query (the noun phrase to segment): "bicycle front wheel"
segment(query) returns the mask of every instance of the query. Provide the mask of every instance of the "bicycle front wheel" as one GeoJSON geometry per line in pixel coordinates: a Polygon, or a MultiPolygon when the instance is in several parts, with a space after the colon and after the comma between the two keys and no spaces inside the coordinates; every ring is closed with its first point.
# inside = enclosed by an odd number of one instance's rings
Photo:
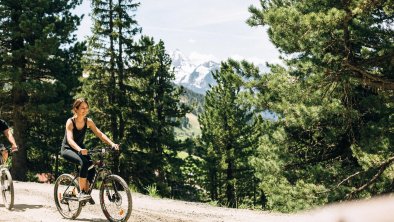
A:
{"type": "Polygon", "coordinates": [[[68,174],[61,174],[57,179],[55,183],[54,190],[54,200],[57,208],[60,214],[64,217],[70,219],[74,219],[78,217],[82,209],[82,205],[78,200],[79,186],[76,179],[72,175],[68,174]]]}
{"type": "Polygon", "coordinates": [[[115,175],[108,175],[103,181],[100,187],[100,204],[103,211],[106,217],[109,221],[114,222],[127,221],[131,215],[132,207],[132,198],[131,193],[128,187],[126,182],[119,176],[115,175]]]}
{"type": "Polygon", "coordinates": [[[4,203],[5,207],[9,210],[13,207],[14,203],[14,192],[13,181],[10,173],[8,169],[6,168],[2,168],[1,171],[0,181],[1,185],[1,190],[4,203]]]}

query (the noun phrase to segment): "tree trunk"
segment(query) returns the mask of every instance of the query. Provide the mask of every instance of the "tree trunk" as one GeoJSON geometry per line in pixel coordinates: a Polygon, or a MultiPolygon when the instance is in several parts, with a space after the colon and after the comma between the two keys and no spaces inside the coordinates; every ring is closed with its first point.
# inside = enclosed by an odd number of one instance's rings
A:
{"type": "Polygon", "coordinates": [[[55,177],[56,179],[59,175],[59,155],[60,154],[56,153],[55,158],[55,177]]]}
{"type": "Polygon", "coordinates": [[[19,150],[12,158],[12,165],[11,172],[13,179],[22,181],[26,181],[27,167],[27,150],[25,145],[26,137],[24,133],[27,129],[27,124],[26,126],[27,121],[24,117],[22,111],[22,106],[18,104],[18,100],[22,99],[24,93],[18,90],[14,94],[14,107],[13,111],[14,135],[19,150]]]}
{"type": "MultiPolygon", "coordinates": [[[[13,73],[12,80],[12,86],[13,88],[11,93],[13,109],[12,108],[13,114],[12,114],[14,133],[14,137],[18,146],[19,151],[12,158],[12,166],[11,171],[12,177],[16,180],[26,180],[27,166],[27,159],[26,140],[27,124],[28,120],[24,117],[23,112],[24,107],[28,101],[28,95],[24,88],[23,90],[23,85],[26,81],[26,71],[24,70],[26,66],[26,59],[22,54],[18,53],[13,53],[12,58],[13,73]]],[[[11,14],[11,20],[13,25],[17,26],[20,21],[20,17],[22,13],[22,8],[20,3],[13,5],[13,10],[11,14]]],[[[19,35],[11,40],[11,51],[16,52],[24,48],[24,39],[19,35]]]]}
{"type": "Polygon", "coordinates": [[[235,187],[234,168],[234,164],[232,160],[228,159],[227,160],[228,167],[227,170],[227,179],[226,194],[228,207],[236,208],[237,207],[235,191],[235,187]]]}
{"type": "MultiPolygon", "coordinates": [[[[212,169],[211,169],[209,173],[210,183],[210,194],[211,200],[216,200],[218,199],[217,182],[217,175],[216,170],[212,169]]],[[[216,167],[216,165],[214,166],[210,166],[212,167],[216,167]]]]}

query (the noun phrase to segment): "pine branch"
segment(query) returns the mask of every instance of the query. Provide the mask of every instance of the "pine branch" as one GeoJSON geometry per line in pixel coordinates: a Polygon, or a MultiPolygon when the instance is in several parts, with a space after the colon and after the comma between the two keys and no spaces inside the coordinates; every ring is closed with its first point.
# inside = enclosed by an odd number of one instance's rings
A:
{"type": "Polygon", "coordinates": [[[360,171],[357,172],[349,176],[343,180],[338,184],[337,184],[336,188],[337,188],[341,185],[347,181],[348,181],[352,178],[360,174],[362,172],[360,171]]]}
{"type": "Polygon", "coordinates": [[[351,64],[347,61],[345,61],[344,65],[350,69],[350,70],[355,72],[359,75],[354,77],[362,79],[363,83],[372,87],[387,90],[394,90],[394,81],[393,79],[389,79],[371,74],[366,71],[355,66],[351,64]]]}
{"type": "Polygon", "coordinates": [[[367,188],[375,182],[383,173],[394,161],[394,156],[393,156],[388,159],[388,160],[384,162],[379,166],[378,165],[378,170],[376,173],[369,181],[346,196],[346,199],[351,199],[355,194],[359,193],[367,188]]]}

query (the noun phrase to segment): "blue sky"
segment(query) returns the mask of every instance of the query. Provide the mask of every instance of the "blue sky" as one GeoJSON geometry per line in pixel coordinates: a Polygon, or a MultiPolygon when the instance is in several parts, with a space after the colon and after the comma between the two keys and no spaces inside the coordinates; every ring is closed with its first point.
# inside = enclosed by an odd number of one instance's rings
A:
{"type": "MultiPolygon", "coordinates": [[[[143,34],[154,37],[157,41],[161,38],[165,43],[166,49],[170,52],[178,49],[194,63],[198,63],[202,61],[213,60],[218,62],[226,59],[230,57],[236,59],[246,59],[254,63],[277,62],[279,54],[278,51],[269,40],[266,31],[263,27],[250,27],[245,22],[250,15],[248,11],[248,6],[253,5],[259,6],[259,0],[140,0],[141,4],[136,13],[136,19],[143,30],[143,34]]],[[[77,33],[78,36],[81,40],[85,36],[90,34],[91,21],[88,15],[90,11],[90,1],[84,0],[82,5],[77,8],[76,13],[85,13],[85,18],[77,33]]]]}

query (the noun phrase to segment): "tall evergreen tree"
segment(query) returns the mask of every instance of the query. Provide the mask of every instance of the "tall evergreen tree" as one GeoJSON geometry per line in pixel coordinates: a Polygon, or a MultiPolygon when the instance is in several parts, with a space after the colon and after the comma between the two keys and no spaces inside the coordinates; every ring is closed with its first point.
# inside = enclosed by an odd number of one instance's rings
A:
{"type": "Polygon", "coordinates": [[[208,179],[208,188],[212,200],[218,200],[223,204],[232,207],[236,207],[240,204],[247,202],[248,197],[253,191],[247,186],[243,186],[254,180],[253,169],[249,163],[249,159],[254,155],[253,147],[258,137],[254,135],[253,127],[253,113],[251,108],[248,104],[243,102],[242,90],[245,86],[244,78],[247,78],[258,73],[257,69],[244,62],[241,64],[230,59],[228,62],[222,62],[220,70],[212,74],[218,85],[213,87],[207,93],[205,100],[204,111],[199,118],[202,131],[202,139],[205,143],[208,179]]]}
{"type": "MultiPolygon", "coordinates": [[[[134,37],[141,31],[134,17],[139,4],[132,0],[92,0],[92,16],[93,22],[92,35],[88,41],[88,53],[86,54],[85,67],[87,77],[83,79],[84,84],[82,90],[81,95],[88,98],[92,106],[92,112],[95,117],[96,121],[102,130],[107,131],[114,141],[118,143],[124,144],[123,148],[129,147],[129,141],[134,141],[132,137],[127,139],[127,135],[134,135],[126,131],[127,119],[132,124],[137,115],[134,95],[136,90],[130,82],[136,75],[133,70],[133,56],[137,50],[134,43],[134,37]]],[[[114,171],[118,171],[119,159],[115,157],[114,171]]]]}
{"type": "Polygon", "coordinates": [[[286,60],[286,68],[271,65],[271,73],[265,76],[255,86],[255,91],[259,91],[256,101],[256,108],[273,112],[275,119],[266,122],[265,129],[266,135],[261,139],[257,157],[253,160],[257,175],[261,180],[261,186],[268,195],[268,208],[283,211],[292,211],[311,207],[320,204],[351,198],[366,197],[391,191],[393,154],[392,143],[394,135],[390,130],[393,126],[392,116],[393,110],[393,68],[391,64],[393,49],[392,28],[386,25],[392,22],[392,1],[261,1],[262,9],[251,7],[252,17],[249,22],[253,25],[268,25],[271,40],[284,54],[289,55],[286,60]]]}
{"type": "MultiPolygon", "coordinates": [[[[54,138],[47,138],[53,135],[48,134],[45,127],[51,125],[50,132],[58,127],[58,114],[63,112],[62,107],[67,96],[59,96],[67,94],[67,87],[74,87],[69,84],[65,84],[65,80],[72,79],[77,72],[78,67],[67,65],[77,64],[78,56],[74,57],[68,56],[72,51],[77,52],[83,49],[83,45],[73,45],[76,39],[72,32],[76,30],[81,18],[74,15],[70,11],[81,2],[76,0],[60,1],[10,1],[6,0],[0,2],[0,99],[1,111],[7,115],[14,128],[15,138],[19,147],[19,153],[13,156],[13,164],[12,173],[14,178],[18,180],[25,180],[28,167],[27,152],[33,152],[34,147],[38,148],[36,143],[35,147],[29,138],[37,138],[43,141],[53,141],[49,144],[53,145],[54,138]]],[[[49,145],[42,143],[39,149],[43,149],[49,145]]],[[[57,133],[54,137],[60,137],[57,133]]]]}
{"type": "Polygon", "coordinates": [[[179,125],[179,119],[185,115],[187,109],[184,105],[180,103],[180,96],[183,92],[182,88],[178,88],[171,82],[176,78],[171,67],[171,60],[165,49],[164,44],[161,40],[156,45],[151,38],[143,36],[139,44],[143,49],[138,53],[136,65],[141,75],[138,84],[141,90],[138,102],[141,106],[141,113],[147,113],[139,120],[141,125],[140,127],[141,145],[140,149],[146,156],[148,162],[144,168],[148,168],[148,174],[139,176],[150,177],[144,179],[157,184],[160,192],[164,195],[168,195],[171,190],[171,185],[174,181],[175,173],[180,169],[173,166],[177,161],[177,153],[180,147],[180,143],[175,140],[174,133],[174,127],[179,125]]]}

